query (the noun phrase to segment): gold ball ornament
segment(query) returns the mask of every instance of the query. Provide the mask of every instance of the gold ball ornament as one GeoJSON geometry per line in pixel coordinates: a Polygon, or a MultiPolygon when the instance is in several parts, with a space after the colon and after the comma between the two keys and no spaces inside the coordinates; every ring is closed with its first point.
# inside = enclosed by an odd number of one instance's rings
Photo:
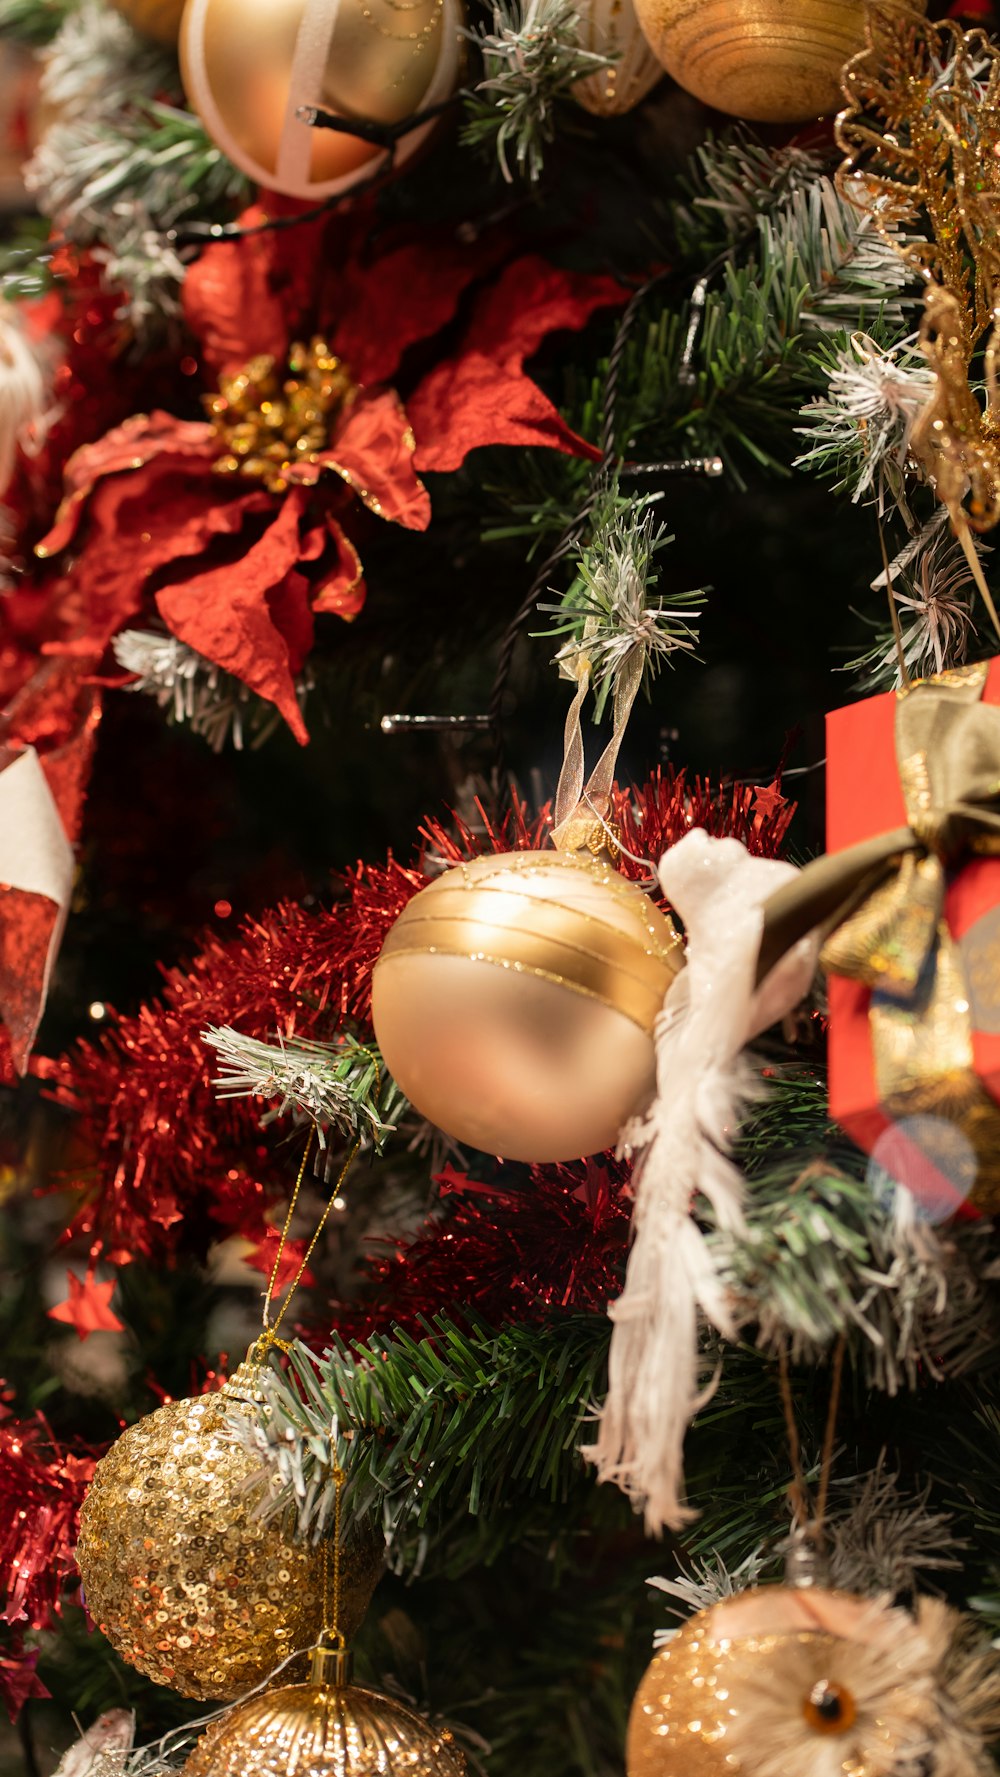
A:
{"type": "Polygon", "coordinates": [[[917,1768],[935,1724],[938,1651],[908,1612],[882,1602],[817,1588],[769,1587],[741,1594],[695,1616],[656,1654],[639,1687],[630,1716],[626,1753],[627,1777],[815,1777],[886,1777],[898,1768],[917,1768]]]}
{"type": "Polygon", "coordinates": [[[391,928],[373,974],[373,1023],[386,1066],[419,1112],[461,1143],[505,1158],[540,1163],[580,1157],[613,1146],[623,1122],[649,1098],[655,1081],[653,1025],[683,959],[682,945],[669,919],[608,863],[583,855],[552,850],[502,854],[455,865],[415,896],[391,928]]]}
{"type": "Polygon", "coordinates": [[[419,1715],[395,1700],[371,1689],[319,1680],[314,1674],[311,1682],[279,1688],[235,1707],[197,1742],[183,1769],[182,1777],[405,1777],[464,1777],[466,1763],[448,1730],[435,1730],[419,1715]]]}
{"type": "MultiPolygon", "coordinates": [[[[322,1624],[324,1607],[324,1558],[321,1550],[292,1544],[277,1527],[252,1515],[260,1493],[247,1485],[257,1466],[252,1455],[234,1442],[226,1415],[233,1410],[235,1377],[222,1393],[170,1402],[126,1430],[97,1465],[81,1513],[77,1558],[88,1612],[121,1656],[154,1681],[199,1699],[231,1699],[259,1683],[291,1652],[311,1646],[322,1624]]],[[[343,1624],[353,1633],[362,1620],[381,1570],[383,1549],[373,1535],[363,1530],[347,1540],[342,1553],[343,1624]]]]}
{"type": "MultiPolygon", "coordinates": [[[[187,0],[180,33],[181,72],[188,99],[216,145],[250,178],[269,189],[310,201],[336,195],[374,172],[385,151],[380,146],[338,131],[314,128],[299,118],[299,107],[317,107],[348,119],[394,124],[449,97],[460,71],[461,0],[187,0]]],[[[396,165],[411,156],[434,125],[431,120],[407,133],[396,144],[396,165]]]]}
{"type": "MultiPolygon", "coordinates": [[[[710,106],[745,119],[770,122],[800,122],[838,109],[843,102],[839,80],[844,62],[864,48],[865,0],[635,0],[640,25],[661,64],[683,88],[710,106]]],[[[927,0],[917,0],[922,11],[927,0]]]]}
{"type": "Polygon", "coordinates": [[[176,48],[185,0],[111,0],[115,8],[136,30],[167,48],[176,48]]]}
{"type": "Polygon", "coordinates": [[[591,114],[607,117],[627,113],[640,103],[663,76],[664,70],[643,35],[632,0],[588,0],[580,6],[579,41],[583,49],[613,57],[613,65],[575,82],[571,96],[591,114]]]}

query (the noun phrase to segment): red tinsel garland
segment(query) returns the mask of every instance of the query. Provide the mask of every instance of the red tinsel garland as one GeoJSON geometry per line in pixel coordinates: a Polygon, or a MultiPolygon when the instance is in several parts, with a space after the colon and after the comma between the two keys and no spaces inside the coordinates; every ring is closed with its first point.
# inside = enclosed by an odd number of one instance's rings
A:
{"type": "Polygon", "coordinates": [[[43,1629],[52,1625],[66,1581],[76,1576],[74,1557],[80,1507],[99,1455],[88,1447],[63,1448],[54,1436],[43,1415],[37,1414],[30,1422],[9,1421],[0,1426],[0,1589],[5,1597],[1,1617],[8,1624],[43,1629]]]}
{"type": "Polygon", "coordinates": [[[36,1673],[38,1650],[25,1645],[25,1632],[52,1628],[67,1592],[74,1592],[79,1583],[74,1557],[82,1500],[101,1452],[84,1445],[61,1446],[41,1413],[28,1421],[5,1419],[0,1430],[0,1622],[9,1627],[0,1640],[0,1694],[13,1720],[29,1697],[49,1695],[36,1673]]]}
{"type": "MultiPolygon", "coordinates": [[[[213,1083],[214,1059],[200,1038],[207,1025],[229,1025],[265,1041],[281,1034],[329,1039],[346,1019],[364,1028],[369,1014],[372,971],[389,928],[407,902],[443,864],[471,856],[541,845],[550,827],[548,809],[533,817],[520,804],[495,824],[483,812],[481,826],[425,822],[417,861],[407,868],[391,857],[384,865],[359,864],[340,883],[341,898],[331,909],[308,911],[289,903],[243,925],[238,937],[226,943],[211,935],[189,968],[166,970],[163,994],[131,1017],[115,1019],[101,1040],[82,1043],[61,1061],[38,1064],[38,1071],[54,1082],[58,1099],[79,1112],[78,1132],[83,1152],[75,1186],[83,1199],[68,1234],[89,1236],[92,1252],[120,1264],[137,1255],[161,1257],[175,1250],[201,1253],[224,1232],[237,1230],[268,1250],[265,1210],[288,1190],[290,1163],[280,1150],[281,1126],[261,1134],[258,1107],[250,1100],[218,1100],[213,1083]]],[[[640,790],[616,792],[615,810],[627,849],[651,860],[695,824],[740,838],[759,856],[778,853],[793,811],[776,787],[715,790],[707,781],[660,770],[640,790]]],[[[643,867],[625,857],[621,867],[634,878],[643,867]]]]}
{"type": "MultiPolygon", "coordinates": [[[[457,1318],[471,1310],[493,1325],[542,1319],[555,1308],[602,1311],[620,1288],[630,1226],[630,1165],[605,1156],[565,1164],[532,1167],[527,1181],[480,1182],[448,1166],[434,1181],[445,1212],[430,1219],[414,1239],[398,1243],[391,1252],[376,1252],[365,1261],[372,1285],[360,1302],[333,1309],[332,1326],[345,1340],[362,1341],[395,1325],[419,1336],[422,1322],[441,1312],[457,1318]]],[[[320,1329],[325,1337],[332,1319],[328,1312],[320,1329]]]]}

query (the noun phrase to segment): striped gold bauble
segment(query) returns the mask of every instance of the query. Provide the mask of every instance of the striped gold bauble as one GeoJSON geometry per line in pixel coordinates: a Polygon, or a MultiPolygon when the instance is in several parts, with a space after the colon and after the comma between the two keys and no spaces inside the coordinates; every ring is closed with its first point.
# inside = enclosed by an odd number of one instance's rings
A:
{"type": "Polygon", "coordinates": [[[455,865],[413,898],[391,929],[374,972],[373,1014],[376,1036],[389,1071],[420,1113],[463,1144],[509,1159],[542,1163],[579,1157],[614,1145],[624,1121],[647,1101],[654,1085],[654,1023],[684,957],[680,941],[668,918],[604,859],[553,850],[506,853],[455,865]]]}
{"type": "Polygon", "coordinates": [[[572,96],[586,111],[605,117],[624,114],[637,106],[663,76],[664,70],[646,41],[638,21],[633,0],[588,0],[580,9],[579,39],[583,49],[610,57],[611,65],[577,81],[572,88],[572,96]]]}
{"type": "MultiPolygon", "coordinates": [[[[772,122],[801,122],[835,111],[842,103],[840,73],[845,62],[864,48],[865,0],[635,0],[639,22],[658,59],[679,85],[710,106],[748,120],[772,122]]],[[[918,0],[920,10],[925,10],[926,0],[918,0]]]]}

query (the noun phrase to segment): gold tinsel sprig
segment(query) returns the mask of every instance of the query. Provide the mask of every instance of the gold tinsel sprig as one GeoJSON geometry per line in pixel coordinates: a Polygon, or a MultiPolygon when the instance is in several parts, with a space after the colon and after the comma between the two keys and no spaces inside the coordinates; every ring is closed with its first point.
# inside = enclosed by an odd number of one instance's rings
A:
{"type": "Polygon", "coordinates": [[[967,532],[990,530],[1000,519],[1000,439],[996,369],[1000,337],[1000,50],[981,29],[964,32],[955,21],[928,22],[920,12],[891,0],[870,0],[866,15],[866,47],[843,71],[846,107],[836,122],[837,141],[846,156],[838,177],[844,196],[861,200],[883,223],[900,217],[916,225],[916,233],[897,245],[924,280],[925,304],[918,345],[935,374],[935,390],[912,430],[909,451],[947,509],[981,593],[991,603],[967,532]],[[976,384],[986,384],[986,409],[981,406],[976,384]]]}
{"type": "Polygon", "coordinates": [[[219,393],[203,398],[206,411],[226,449],[213,465],[217,474],[238,474],[262,481],[271,492],[282,493],[289,484],[289,470],[296,465],[317,465],[320,454],[329,447],[333,424],[357,391],[346,368],[322,338],[316,336],[308,346],[300,342],[291,347],[286,375],[282,381],[277,360],[270,355],[255,356],[238,372],[220,377],[219,393]]]}

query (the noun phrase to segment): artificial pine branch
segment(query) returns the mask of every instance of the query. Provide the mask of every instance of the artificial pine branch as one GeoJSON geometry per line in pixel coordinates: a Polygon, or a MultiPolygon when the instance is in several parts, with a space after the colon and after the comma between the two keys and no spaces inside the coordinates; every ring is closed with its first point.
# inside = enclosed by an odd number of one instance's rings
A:
{"type": "Polygon", "coordinates": [[[688,617],[705,602],[706,589],[673,592],[667,604],[651,596],[659,578],[657,556],[674,540],[663,524],[656,525],[651,507],[662,497],[658,494],[631,498],[622,495],[616,481],[601,494],[591,520],[589,541],[578,550],[575,576],[559,604],[541,603],[538,610],[553,617],[548,634],[568,637],[555,656],[569,678],[575,681],[580,665],[585,661],[594,693],[594,720],[600,722],[610,696],[613,701],[620,687],[638,675],[647,694],[661,664],[678,654],[693,654],[699,633],[688,617]]]}
{"type": "Polygon", "coordinates": [[[250,185],[208,137],[199,120],[183,108],[175,58],[135,32],[120,14],[98,0],[86,0],[70,10],[44,53],[42,92],[55,117],[25,169],[25,181],[40,209],[74,245],[90,249],[105,266],[110,283],[123,291],[125,313],[137,334],[150,336],[179,315],[179,291],[184,268],[167,234],[183,216],[228,214],[249,195],[250,185]],[[178,104],[164,103],[164,95],[176,94],[178,104]]]}
{"type": "MultiPolygon", "coordinates": [[[[237,751],[262,747],[281,725],[281,714],[243,682],[171,634],[127,628],[113,638],[112,647],[117,663],[135,678],[124,688],[153,697],[171,725],[187,725],[192,732],[203,737],[215,753],[221,751],[229,741],[237,751]]],[[[303,674],[295,685],[300,708],[304,707],[311,683],[303,674]]],[[[178,277],[184,271],[178,264],[178,277]]]]}
{"type": "Polygon", "coordinates": [[[330,1044],[279,1035],[275,1044],[264,1043],[227,1026],[205,1030],[203,1040],[217,1051],[219,1072],[215,1082],[220,1099],[249,1096],[274,1101],[259,1120],[264,1128],[294,1107],[310,1119],[318,1130],[320,1145],[325,1145],[327,1129],[333,1128],[349,1139],[369,1139],[380,1153],[387,1137],[407,1108],[407,1102],[385,1070],[375,1043],[363,1044],[347,1032],[330,1044]]]}
{"type": "Polygon", "coordinates": [[[516,172],[534,183],[542,174],[545,149],[556,137],[555,103],[569,93],[577,81],[614,66],[614,57],[584,48],[580,40],[581,18],[572,0],[493,0],[492,29],[468,30],[467,34],[482,52],[484,75],[465,97],[466,119],[462,133],[463,144],[488,148],[498,163],[504,180],[511,183],[516,172]]]}

